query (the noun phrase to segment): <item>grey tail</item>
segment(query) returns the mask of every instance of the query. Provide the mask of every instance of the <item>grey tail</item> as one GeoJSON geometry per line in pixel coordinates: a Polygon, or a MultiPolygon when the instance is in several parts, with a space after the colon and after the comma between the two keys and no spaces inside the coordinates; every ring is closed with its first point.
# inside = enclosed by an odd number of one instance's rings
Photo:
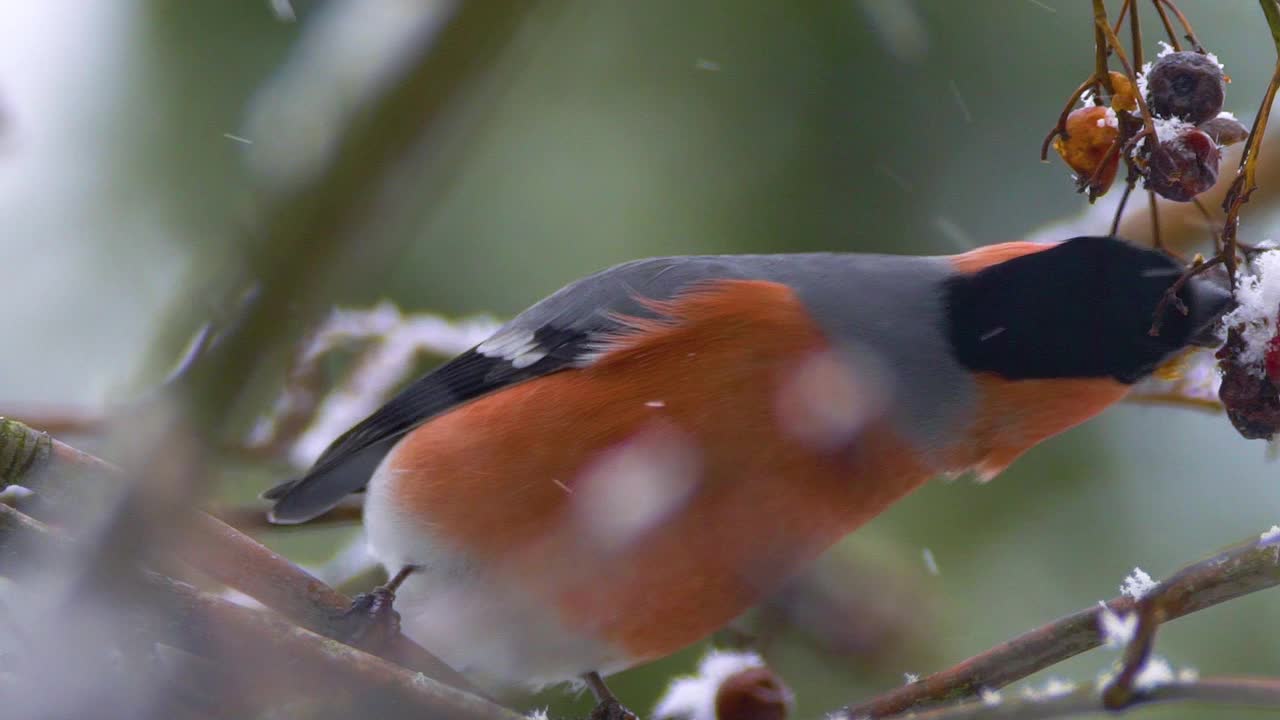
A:
{"type": "Polygon", "coordinates": [[[270,522],[278,524],[299,524],[312,519],[330,510],[350,494],[362,490],[377,467],[398,438],[390,438],[382,442],[371,445],[336,463],[320,463],[304,476],[276,485],[263,493],[262,498],[276,501],[268,516],[270,522]]]}

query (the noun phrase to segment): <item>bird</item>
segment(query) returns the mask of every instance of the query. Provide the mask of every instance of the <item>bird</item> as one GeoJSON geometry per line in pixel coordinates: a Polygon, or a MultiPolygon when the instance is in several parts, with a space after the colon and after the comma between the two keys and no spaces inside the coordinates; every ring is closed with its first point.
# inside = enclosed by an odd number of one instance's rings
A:
{"type": "Polygon", "coordinates": [[[303,523],[362,491],[369,552],[402,582],[394,595],[405,633],[484,688],[536,687],[601,677],[672,653],[707,637],[774,591],[838,541],[932,478],[970,473],[989,481],[1033,446],[1102,412],[1162,365],[1192,347],[1220,345],[1218,322],[1233,300],[1224,285],[1204,275],[1191,278],[1171,255],[1113,237],[1091,236],[1052,242],[1007,241],[945,256],[838,253],[674,256],[631,261],[579,279],[531,306],[479,344],[417,379],[332,443],[305,475],[265,492],[273,523],[303,523]]]}

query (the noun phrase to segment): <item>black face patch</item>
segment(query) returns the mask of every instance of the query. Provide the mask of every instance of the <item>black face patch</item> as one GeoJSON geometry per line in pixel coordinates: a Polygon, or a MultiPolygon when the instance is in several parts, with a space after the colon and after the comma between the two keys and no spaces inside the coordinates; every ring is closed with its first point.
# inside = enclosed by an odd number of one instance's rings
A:
{"type": "Polygon", "coordinates": [[[1168,288],[1177,280],[1183,268],[1161,252],[1135,247],[1112,237],[1081,237],[950,280],[947,287],[948,335],[957,359],[970,370],[995,373],[1007,379],[1107,377],[1131,384],[1151,373],[1164,360],[1193,342],[1224,311],[1229,298],[1224,291],[1199,278],[1188,283],[1178,294],[1191,311],[1187,316],[1169,306],[1157,336],[1149,335],[1156,307],[1168,288]]]}

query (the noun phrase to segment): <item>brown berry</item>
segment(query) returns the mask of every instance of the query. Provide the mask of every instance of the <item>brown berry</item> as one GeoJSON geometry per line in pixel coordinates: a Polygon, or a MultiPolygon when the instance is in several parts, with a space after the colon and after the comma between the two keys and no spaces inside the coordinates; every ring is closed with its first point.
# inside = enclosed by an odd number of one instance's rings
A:
{"type": "Polygon", "coordinates": [[[1169,53],[1158,58],[1147,75],[1148,104],[1155,115],[1164,118],[1181,118],[1193,124],[1198,124],[1216,117],[1222,108],[1225,94],[1225,79],[1221,68],[1204,55],[1194,52],[1185,51],[1169,53]]]}
{"type": "Polygon", "coordinates": [[[1204,132],[1220,146],[1229,146],[1246,140],[1249,134],[1249,129],[1233,117],[1223,117],[1219,116],[1200,124],[1197,128],[1204,132]]]}
{"type": "Polygon", "coordinates": [[[1103,106],[1088,106],[1071,111],[1065,123],[1065,133],[1054,140],[1054,148],[1075,173],[1082,188],[1087,188],[1091,200],[1105,193],[1111,185],[1116,175],[1120,153],[1111,151],[1119,135],[1118,123],[1114,111],[1103,106]]]}
{"type": "Polygon", "coordinates": [[[1218,178],[1220,159],[1220,153],[1217,146],[1209,136],[1198,130],[1189,130],[1183,134],[1163,142],[1151,153],[1147,173],[1146,186],[1164,198],[1180,202],[1187,202],[1213,186],[1218,178]]]}
{"type": "Polygon", "coordinates": [[[766,667],[757,667],[740,671],[724,680],[718,689],[715,698],[715,716],[717,720],[784,720],[788,717],[792,703],[792,693],[776,674],[766,667]]]}

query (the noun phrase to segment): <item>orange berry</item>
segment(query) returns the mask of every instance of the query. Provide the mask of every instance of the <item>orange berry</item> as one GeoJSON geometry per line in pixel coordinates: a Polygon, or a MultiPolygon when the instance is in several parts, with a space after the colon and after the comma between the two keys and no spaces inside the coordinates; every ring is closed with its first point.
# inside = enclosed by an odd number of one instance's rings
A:
{"type": "Polygon", "coordinates": [[[1109,78],[1114,92],[1111,99],[1111,107],[1116,111],[1122,110],[1136,112],[1138,107],[1135,88],[1126,75],[1116,71],[1109,71],[1109,78]]]}
{"type": "Polygon", "coordinates": [[[1118,120],[1113,109],[1100,106],[1087,106],[1073,111],[1068,115],[1065,126],[1065,133],[1054,140],[1054,148],[1076,174],[1081,185],[1087,187],[1090,200],[1102,195],[1109,189],[1116,175],[1120,158],[1118,151],[1108,154],[1119,135],[1118,120]]]}

